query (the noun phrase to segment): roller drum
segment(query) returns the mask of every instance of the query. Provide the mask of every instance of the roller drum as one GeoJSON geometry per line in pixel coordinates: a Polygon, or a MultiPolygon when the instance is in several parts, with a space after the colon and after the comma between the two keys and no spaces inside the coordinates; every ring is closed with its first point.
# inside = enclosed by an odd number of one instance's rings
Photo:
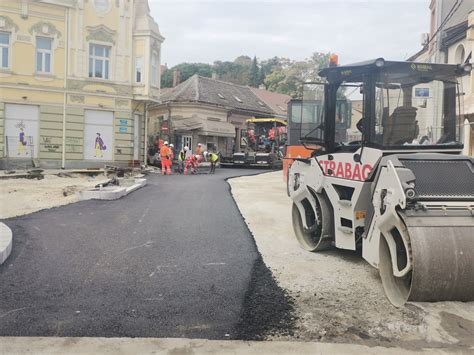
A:
{"type": "MultiPolygon", "coordinates": [[[[411,243],[413,269],[411,286],[409,296],[409,301],[474,301],[474,227],[469,225],[446,225],[444,226],[408,226],[411,243]]],[[[471,224],[474,217],[466,217],[471,224]]],[[[447,222],[452,218],[444,217],[448,219],[442,222],[447,222]]]]}

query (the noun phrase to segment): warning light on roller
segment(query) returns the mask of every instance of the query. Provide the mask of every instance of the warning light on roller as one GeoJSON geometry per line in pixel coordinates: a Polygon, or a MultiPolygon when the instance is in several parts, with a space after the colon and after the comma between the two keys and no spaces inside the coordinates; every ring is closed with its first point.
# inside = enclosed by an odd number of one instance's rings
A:
{"type": "Polygon", "coordinates": [[[329,58],[329,67],[337,67],[338,65],[338,55],[336,54],[331,54],[329,58]]]}

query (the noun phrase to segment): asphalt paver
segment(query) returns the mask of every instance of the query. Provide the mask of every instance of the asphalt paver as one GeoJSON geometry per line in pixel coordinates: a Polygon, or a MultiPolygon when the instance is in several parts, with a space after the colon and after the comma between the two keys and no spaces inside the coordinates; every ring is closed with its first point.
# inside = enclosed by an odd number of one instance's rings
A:
{"type": "Polygon", "coordinates": [[[291,301],[276,284],[270,272],[263,263],[250,233],[230,193],[226,178],[260,173],[256,170],[218,169],[216,175],[174,176],[149,175],[147,186],[119,200],[111,201],[85,201],[2,221],[13,230],[14,244],[11,256],[0,268],[0,336],[181,337],[215,339],[258,339],[270,331],[291,331],[292,308],[291,301]]]}

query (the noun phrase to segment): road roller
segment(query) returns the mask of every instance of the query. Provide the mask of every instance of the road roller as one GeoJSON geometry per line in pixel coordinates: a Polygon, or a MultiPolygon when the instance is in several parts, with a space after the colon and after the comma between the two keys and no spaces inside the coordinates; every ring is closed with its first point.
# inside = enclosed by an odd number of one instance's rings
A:
{"type": "Polygon", "coordinates": [[[288,190],[292,203],[292,221],[295,236],[302,247],[310,252],[319,252],[332,248],[360,250],[364,259],[378,270],[387,299],[397,308],[409,301],[474,301],[474,159],[463,150],[463,83],[469,81],[471,64],[457,65],[390,61],[380,58],[361,63],[326,68],[319,72],[320,82],[306,86],[303,96],[309,98],[308,105],[301,104],[301,143],[313,151],[310,158],[296,158],[289,171],[288,190]],[[362,110],[350,129],[357,130],[359,134],[335,135],[335,128],[340,119],[335,102],[344,95],[362,110]],[[323,100],[323,109],[315,110],[310,103],[323,100]]]}

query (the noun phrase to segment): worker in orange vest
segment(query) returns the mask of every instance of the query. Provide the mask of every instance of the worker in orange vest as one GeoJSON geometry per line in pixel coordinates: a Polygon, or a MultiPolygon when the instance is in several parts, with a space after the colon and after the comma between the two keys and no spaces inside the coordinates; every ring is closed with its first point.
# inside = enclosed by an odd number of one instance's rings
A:
{"type": "Polygon", "coordinates": [[[168,141],[165,141],[163,145],[160,149],[161,164],[162,170],[162,175],[166,175],[166,173],[171,176],[171,172],[170,149],[168,146],[168,141]]]}

